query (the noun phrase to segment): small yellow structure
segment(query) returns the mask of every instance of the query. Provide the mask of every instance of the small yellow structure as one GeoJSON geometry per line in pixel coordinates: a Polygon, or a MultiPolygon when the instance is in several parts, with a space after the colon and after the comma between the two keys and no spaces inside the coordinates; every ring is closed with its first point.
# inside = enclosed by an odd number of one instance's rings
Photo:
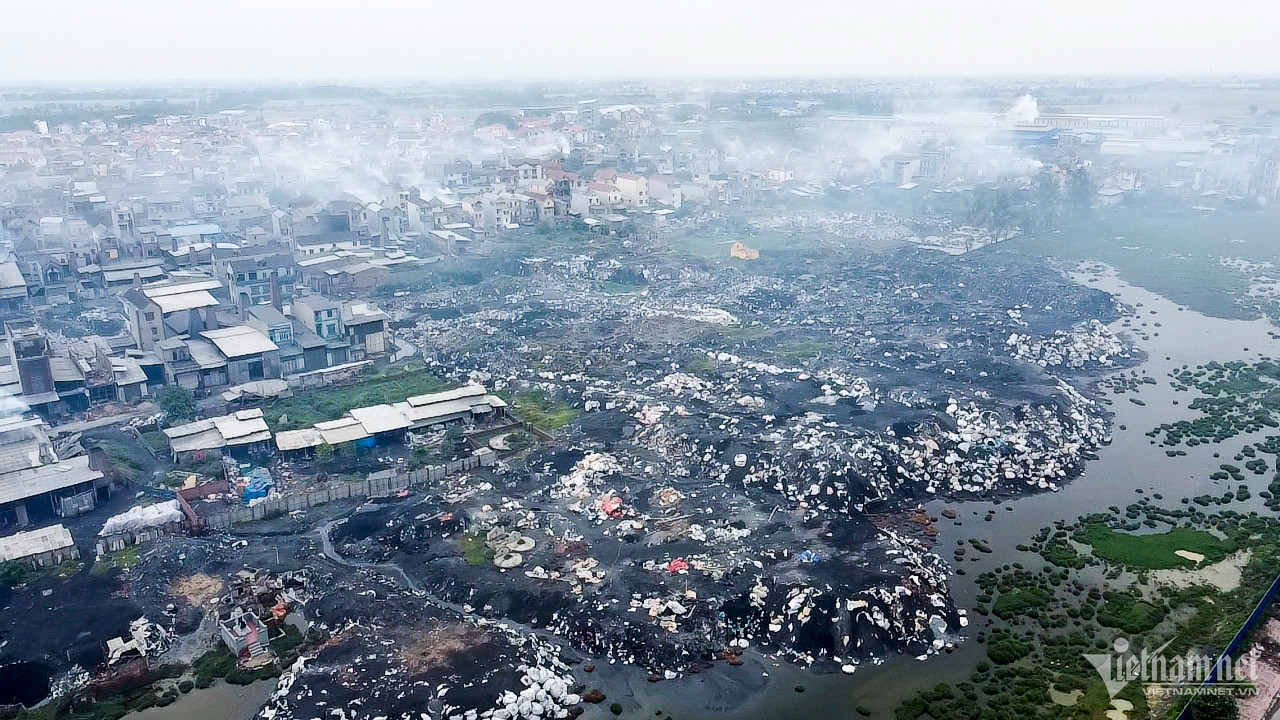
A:
{"type": "Polygon", "coordinates": [[[730,256],[737,259],[746,260],[757,260],[760,256],[760,250],[749,247],[740,242],[735,242],[730,249],[730,256]]]}

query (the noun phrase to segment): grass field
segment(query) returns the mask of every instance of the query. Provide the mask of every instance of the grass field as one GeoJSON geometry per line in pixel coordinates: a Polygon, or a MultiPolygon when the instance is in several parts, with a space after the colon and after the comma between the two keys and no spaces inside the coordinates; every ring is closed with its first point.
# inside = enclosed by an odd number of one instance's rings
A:
{"type": "Polygon", "coordinates": [[[1181,527],[1159,534],[1135,535],[1114,530],[1101,523],[1091,523],[1085,527],[1079,539],[1091,547],[1095,555],[1108,561],[1137,569],[1164,569],[1195,566],[1195,562],[1174,554],[1178,550],[1184,550],[1203,555],[1206,562],[1212,563],[1222,559],[1235,549],[1233,544],[1204,531],[1181,527]]]}
{"type": "Polygon", "coordinates": [[[447,383],[426,369],[420,368],[394,371],[372,375],[353,385],[321,388],[301,391],[291,397],[278,400],[263,408],[264,416],[274,432],[309,427],[318,422],[336,419],[352,408],[402,401],[409,397],[448,389],[447,383]]]}

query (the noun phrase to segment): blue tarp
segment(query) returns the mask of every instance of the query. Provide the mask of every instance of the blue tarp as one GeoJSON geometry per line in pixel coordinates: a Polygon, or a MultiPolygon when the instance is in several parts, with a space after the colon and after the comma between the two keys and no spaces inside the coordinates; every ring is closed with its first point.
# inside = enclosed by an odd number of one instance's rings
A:
{"type": "Polygon", "coordinates": [[[246,504],[253,500],[267,497],[274,486],[274,480],[266,468],[255,468],[246,475],[247,481],[243,495],[243,499],[246,504]]]}

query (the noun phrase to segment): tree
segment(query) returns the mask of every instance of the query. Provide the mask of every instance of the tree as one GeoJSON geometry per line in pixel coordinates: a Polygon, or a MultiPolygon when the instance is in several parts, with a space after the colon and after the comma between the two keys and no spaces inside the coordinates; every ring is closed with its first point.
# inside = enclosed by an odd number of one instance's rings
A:
{"type": "Polygon", "coordinates": [[[1071,210],[1073,215],[1086,215],[1091,211],[1093,199],[1097,189],[1095,182],[1087,170],[1080,168],[1076,168],[1069,174],[1067,182],[1067,194],[1071,210]]]}
{"type": "Polygon", "coordinates": [[[998,241],[1006,240],[1017,227],[1015,208],[1017,204],[1015,195],[1017,191],[1007,187],[1001,187],[990,190],[980,189],[975,192],[969,208],[969,223],[975,226],[985,228],[993,233],[998,241]]]}
{"type": "Polygon", "coordinates": [[[157,403],[171,420],[189,419],[194,417],[197,411],[194,395],[188,390],[177,385],[164,387],[157,396],[157,403]]]}
{"type": "Polygon", "coordinates": [[[484,127],[496,124],[502,124],[509,130],[514,131],[519,127],[517,121],[509,114],[498,111],[488,111],[480,114],[474,122],[474,128],[478,129],[484,127]]]}
{"type": "Polygon", "coordinates": [[[1190,703],[1190,712],[1189,717],[1193,720],[1238,720],[1240,714],[1236,699],[1229,695],[1207,694],[1194,696],[1190,703]]]}
{"type": "Polygon", "coordinates": [[[321,461],[327,461],[333,458],[335,452],[333,446],[327,443],[323,443],[316,447],[316,458],[321,461]]]}

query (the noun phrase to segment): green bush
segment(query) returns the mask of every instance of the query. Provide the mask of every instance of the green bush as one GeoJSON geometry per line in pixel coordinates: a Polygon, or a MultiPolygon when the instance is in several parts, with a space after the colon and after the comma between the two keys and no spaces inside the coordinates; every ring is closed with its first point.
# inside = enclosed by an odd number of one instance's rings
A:
{"type": "Polygon", "coordinates": [[[1136,634],[1148,631],[1160,623],[1165,615],[1165,609],[1146,601],[1132,593],[1109,593],[1097,613],[1097,621],[1101,626],[1119,629],[1129,634],[1136,634]]]}
{"type": "Polygon", "coordinates": [[[36,579],[40,575],[29,562],[18,560],[12,560],[0,564],[0,586],[9,587],[15,587],[26,584],[36,579]]]}
{"type": "Polygon", "coordinates": [[[224,645],[220,644],[202,655],[191,665],[197,687],[208,687],[215,679],[226,678],[232,673],[238,670],[238,665],[236,659],[224,645]]]}
{"type": "Polygon", "coordinates": [[[1012,663],[1024,657],[1030,652],[1031,648],[1029,644],[1008,633],[993,634],[987,646],[988,655],[992,662],[1001,665],[1012,663]]]}

